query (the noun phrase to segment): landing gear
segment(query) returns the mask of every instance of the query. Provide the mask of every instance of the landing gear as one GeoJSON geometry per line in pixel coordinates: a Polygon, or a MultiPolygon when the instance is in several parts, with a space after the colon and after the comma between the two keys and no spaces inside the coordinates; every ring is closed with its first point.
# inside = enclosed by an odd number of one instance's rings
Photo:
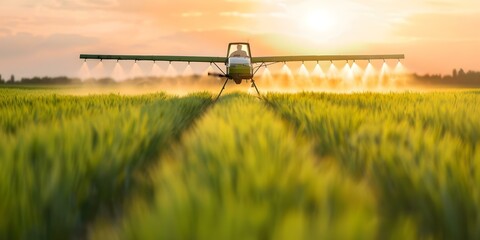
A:
{"type": "Polygon", "coordinates": [[[215,102],[218,100],[225,88],[226,84],[227,84],[229,79],[227,77],[220,92],[217,97],[216,96],[215,102]]]}
{"type": "Polygon", "coordinates": [[[263,98],[262,97],[257,87],[253,78],[251,80],[252,85],[251,83],[251,87],[254,87],[259,97],[259,98],[263,98]]]}
{"type": "MultiPolygon", "coordinates": [[[[223,92],[227,83],[228,83],[229,79],[227,78],[226,78],[224,83],[220,92],[215,99],[215,103],[217,101],[223,92]]],[[[257,93],[259,98],[262,98],[262,96],[259,91],[257,87],[254,79],[250,79],[251,81],[251,87],[254,87],[257,93]]]]}

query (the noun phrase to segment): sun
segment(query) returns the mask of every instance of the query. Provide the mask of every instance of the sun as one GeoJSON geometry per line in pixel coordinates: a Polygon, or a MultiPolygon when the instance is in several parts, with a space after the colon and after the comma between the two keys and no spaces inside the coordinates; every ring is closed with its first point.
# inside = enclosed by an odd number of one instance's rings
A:
{"type": "Polygon", "coordinates": [[[302,24],[306,29],[307,31],[311,31],[314,33],[328,33],[334,30],[336,25],[336,20],[334,15],[330,12],[322,10],[317,10],[313,11],[310,11],[305,14],[303,18],[302,24]]]}
{"type": "Polygon", "coordinates": [[[299,27],[298,29],[300,34],[309,38],[316,42],[330,42],[335,41],[343,32],[344,26],[341,20],[336,12],[334,8],[328,7],[323,7],[321,8],[311,9],[300,11],[297,15],[297,19],[296,21],[299,27]]]}

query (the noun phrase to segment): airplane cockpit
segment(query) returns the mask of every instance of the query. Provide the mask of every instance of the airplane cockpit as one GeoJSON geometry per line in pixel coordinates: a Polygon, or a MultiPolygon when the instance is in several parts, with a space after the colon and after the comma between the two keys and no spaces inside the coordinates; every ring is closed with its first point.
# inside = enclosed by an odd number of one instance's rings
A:
{"type": "Polygon", "coordinates": [[[230,43],[229,45],[228,52],[228,56],[226,57],[235,57],[250,58],[251,54],[250,53],[250,49],[249,44],[245,43],[230,43]]]}
{"type": "Polygon", "coordinates": [[[233,65],[246,65],[250,66],[251,64],[251,55],[250,48],[248,43],[230,43],[228,49],[228,53],[227,57],[228,59],[227,63],[227,67],[229,67],[233,65]]]}

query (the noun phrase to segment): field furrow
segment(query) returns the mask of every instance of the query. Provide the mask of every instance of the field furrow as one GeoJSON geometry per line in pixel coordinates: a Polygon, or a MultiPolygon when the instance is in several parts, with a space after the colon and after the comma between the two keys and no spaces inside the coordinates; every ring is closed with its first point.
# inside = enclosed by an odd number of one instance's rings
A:
{"type": "Polygon", "coordinates": [[[301,136],[296,134],[276,115],[259,100],[250,96],[234,94],[224,97],[203,117],[194,130],[188,133],[177,148],[150,173],[154,187],[154,197],[152,201],[139,200],[133,203],[128,215],[124,219],[121,229],[98,225],[92,237],[99,239],[115,238],[136,239],[353,239],[372,239],[377,231],[376,205],[372,194],[363,182],[354,183],[333,164],[324,162],[314,156],[311,145],[301,136]]]}
{"type": "MultiPolygon", "coordinates": [[[[83,237],[87,224],[99,215],[115,216],[122,208],[124,200],[130,197],[131,193],[139,188],[136,179],[151,162],[158,160],[159,155],[167,151],[186,129],[210,106],[211,96],[207,94],[198,94],[180,98],[168,97],[161,94],[139,97],[125,97],[114,95],[95,96],[86,98],[50,95],[42,96],[17,96],[15,101],[2,98],[2,113],[13,111],[12,117],[26,116],[11,128],[4,124],[0,136],[0,217],[0,239],[63,239],[83,237]],[[39,118],[32,118],[27,112],[34,114],[39,118]]],[[[8,118],[3,123],[16,122],[8,118]]]]}
{"type": "Polygon", "coordinates": [[[480,239],[480,191],[478,187],[480,183],[480,175],[478,171],[480,163],[480,97],[474,93],[392,94],[314,94],[306,93],[295,95],[270,95],[266,104],[277,112],[301,134],[313,140],[318,156],[331,158],[357,179],[366,179],[373,190],[379,204],[379,210],[382,217],[380,221],[383,237],[396,233],[394,229],[403,222],[412,220],[417,229],[417,236],[453,239],[480,239]]]}

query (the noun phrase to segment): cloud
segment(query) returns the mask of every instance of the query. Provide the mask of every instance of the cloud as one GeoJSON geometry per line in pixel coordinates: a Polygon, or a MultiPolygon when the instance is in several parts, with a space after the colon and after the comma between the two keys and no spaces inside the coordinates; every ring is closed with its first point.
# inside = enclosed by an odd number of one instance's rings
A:
{"type": "Polygon", "coordinates": [[[92,44],[94,44],[98,41],[96,39],[72,34],[53,34],[45,37],[45,36],[34,35],[29,33],[18,33],[11,35],[7,35],[0,37],[0,59],[20,58],[25,56],[29,56],[44,52],[57,52],[92,44]]]}
{"type": "Polygon", "coordinates": [[[426,4],[433,7],[444,8],[454,8],[455,6],[455,2],[448,1],[442,0],[429,0],[425,1],[426,4]]]}
{"type": "Polygon", "coordinates": [[[212,0],[207,2],[203,1],[178,0],[174,1],[159,0],[144,0],[140,1],[118,0],[118,3],[113,10],[125,14],[137,16],[141,16],[142,18],[152,20],[158,26],[162,26],[163,29],[170,29],[173,31],[176,29],[192,29],[209,28],[212,26],[223,27],[227,25],[240,25],[239,27],[247,28],[250,23],[243,23],[238,20],[232,19],[232,14],[220,15],[220,13],[228,13],[237,12],[240,8],[242,13],[256,13],[258,2],[248,1],[242,1],[228,2],[224,0],[212,0]],[[197,21],[193,21],[190,17],[197,17],[201,15],[201,20],[197,21]]]}
{"type": "Polygon", "coordinates": [[[416,40],[393,43],[381,43],[362,45],[363,50],[372,54],[381,54],[398,53],[405,54],[404,64],[410,71],[419,73],[420,74],[432,73],[449,74],[453,68],[458,68],[462,67],[465,69],[478,70],[478,62],[474,60],[478,58],[478,53],[480,53],[480,41],[464,40],[424,40],[418,39],[416,40]]]}
{"type": "MultiPolygon", "coordinates": [[[[440,58],[445,54],[451,54],[459,64],[467,64],[476,58],[467,52],[478,52],[477,41],[480,37],[480,32],[475,30],[480,24],[480,0],[406,0],[402,1],[368,0],[347,0],[329,1],[307,0],[208,0],[202,1],[180,0],[40,0],[3,0],[0,15],[0,67],[6,69],[5,61],[12,64],[24,64],[35,55],[40,64],[77,60],[79,51],[86,52],[140,54],[177,54],[224,55],[226,44],[231,41],[251,41],[254,54],[262,55],[289,54],[383,53],[397,50],[419,59],[414,63],[434,72],[439,72],[425,62],[435,60],[426,55],[440,58]],[[307,16],[310,10],[330,13],[335,26],[331,31],[315,31],[315,23],[309,23],[307,16]],[[360,48],[373,41],[379,47],[360,48]]],[[[31,72],[29,67],[24,72],[31,72]]]]}
{"type": "Polygon", "coordinates": [[[16,34],[11,34],[0,37],[0,74],[5,75],[14,74],[18,77],[43,76],[56,76],[61,75],[76,76],[79,64],[78,54],[84,50],[89,48],[93,45],[97,45],[98,40],[94,38],[85,37],[81,35],[71,34],[53,34],[46,36],[36,35],[29,33],[20,33],[16,34]]]}
{"type": "Polygon", "coordinates": [[[394,27],[395,31],[395,35],[410,39],[437,40],[480,40],[480,32],[477,30],[480,25],[480,12],[473,14],[452,14],[430,13],[413,15],[408,18],[402,23],[394,27]]]}
{"type": "Polygon", "coordinates": [[[7,28],[4,28],[0,27],[0,36],[10,34],[11,32],[11,30],[7,28]]]}
{"type": "Polygon", "coordinates": [[[254,33],[232,29],[212,29],[208,30],[188,31],[180,32],[152,40],[153,45],[148,47],[142,46],[151,49],[158,48],[158,42],[162,42],[161,48],[163,52],[157,54],[176,55],[207,55],[222,56],[226,54],[227,43],[241,41],[250,42],[252,49],[252,54],[257,56],[264,55],[308,54],[328,54],[335,53],[339,54],[352,49],[341,49],[330,46],[327,43],[322,45],[317,42],[295,36],[279,33],[254,33]]]}
{"type": "Polygon", "coordinates": [[[185,13],[181,13],[180,16],[183,17],[200,17],[204,16],[204,13],[200,12],[183,12],[185,13]]]}
{"type": "Polygon", "coordinates": [[[229,11],[231,12],[221,12],[219,15],[223,17],[236,17],[247,18],[251,18],[256,17],[256,14],[254,13],[246,13],[234,11],[229,11]]]}
{"type": "Polygon", "coordinates": [[[36,4],[50,8],[62,10],[85,10],[94,9],[98,10],[100,9],[107,10],[116,5],[116,1],[114,0],[48,0],[50,1],[39,2],[36,4]]]}

